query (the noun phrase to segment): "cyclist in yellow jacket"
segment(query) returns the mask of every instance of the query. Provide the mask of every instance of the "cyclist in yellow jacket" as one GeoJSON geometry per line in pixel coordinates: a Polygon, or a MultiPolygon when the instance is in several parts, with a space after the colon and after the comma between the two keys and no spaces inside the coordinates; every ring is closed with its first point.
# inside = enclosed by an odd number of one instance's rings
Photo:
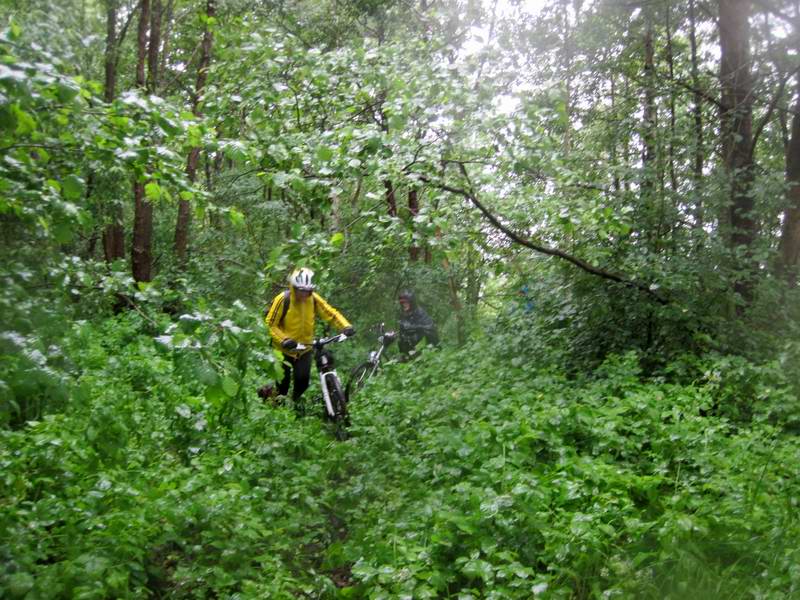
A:
{"type": "Polygon", "coordinates": [[[265,322],[270,331],[274,347],[283,353],[285,362],[283,379],[278,383],[278,393],[285,396],[293,379],[293,400],[297,401],[309,386],[312,356],[311,345],[314,337],[315,317],[318,316],[327,322],[332,323],[347,336],[352,336],[355,332],[349,321],[314,291],[313,272],[307,268],[298,268],[288,278],[289,288],[275,297],[265,318],[265,322]],[[298,343],[307,347],[302,350],[297,350],[298,343]]]}

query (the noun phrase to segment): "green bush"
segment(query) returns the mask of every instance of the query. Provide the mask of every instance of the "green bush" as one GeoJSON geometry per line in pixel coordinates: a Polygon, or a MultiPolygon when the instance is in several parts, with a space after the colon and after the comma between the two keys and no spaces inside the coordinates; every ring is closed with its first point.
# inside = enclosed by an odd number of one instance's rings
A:
{"type": "Polygon", "coordinates": [[[516,334],[486,336],[460,350],[427,350],[412,363],[389,363],[351,404],[352,437],[337,443],[316,415],[298,419],[291,409],[267,406],[254,394],[259,381],[278,376],[264,332],[247,326],[258,319],[240,305],[217,311],[198,306],[175,318],[135,311],[106,321],[75,323],[62,344],[66,369],[57,372],[68,383],[64,409],[1,432],[3,566],[0,583],[3,596],[25,598],[209,597],[476,598],[769,598],[790,597],[800,591],[797,506],[800,488],[793,470],[800,447],[794,434],[796,396],[779,363],[760,365],[721,355],[682,361],[652,380],[644,376],[639,354],[610,355],[592,374],[569,377],[552,364],[555,354],[516,334]]]}

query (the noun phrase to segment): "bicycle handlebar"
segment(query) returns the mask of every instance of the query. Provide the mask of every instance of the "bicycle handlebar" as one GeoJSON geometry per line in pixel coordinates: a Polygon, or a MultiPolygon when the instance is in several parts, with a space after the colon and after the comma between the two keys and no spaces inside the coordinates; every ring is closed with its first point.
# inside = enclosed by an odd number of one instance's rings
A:
{"type": "MultiPolygon", "coordinates": [[[[314,339],[310,347],[321,348],[331,343],[336,343],[344,341],[349,338],[344,333],[340,333],[326,338],[314,339]]],[[[296,350],[306,350],[309,346],[303,344],[299,344],[296,346],[296,350]]]]}
{"type": "Polygon", "coordinates": [[[385,322],[381,322],[370,328],[371,330],[375,330],[377,334],[377,338],[383,345],[387,345],[393,341],[398,335],[398,332],[394,330],[385,330],[385,322]]]}

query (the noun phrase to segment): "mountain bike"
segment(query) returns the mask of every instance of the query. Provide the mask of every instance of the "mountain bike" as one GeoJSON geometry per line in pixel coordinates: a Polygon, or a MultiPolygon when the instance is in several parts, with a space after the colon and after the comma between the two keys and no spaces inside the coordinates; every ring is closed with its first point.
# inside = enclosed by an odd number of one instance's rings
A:
{"type": "MultiPolygon", "coordinates": [[[[347,428],[349,424],[349,416],[347,410],[347,397],[334,367],[334,359],[330,351],[325,349],[328,344],[341,342],[347,339],[347,335],[341,334],[333,336],[314,340],[311,345],[314,353],[314,359],[320,378],[320,384],[326,419],[332,423],[335,437],[339,440],[347,439],[347,428]]],[[[303,350],[308,347],[298,343],[297,350],[303,350]]]]}
{"type": "Polygon", "coordinates": [[[368,360],[354,368],[350,373],[346,388],[346,394],[348,398],[352,397],[366,382],[371,377],[375,374],[378,368],[385,349],[398,337],[395,331],[384,331],[384,323],[380,323],[378,327],[378,338],[379,345],[378,349],[369,351],[368,360]]]}

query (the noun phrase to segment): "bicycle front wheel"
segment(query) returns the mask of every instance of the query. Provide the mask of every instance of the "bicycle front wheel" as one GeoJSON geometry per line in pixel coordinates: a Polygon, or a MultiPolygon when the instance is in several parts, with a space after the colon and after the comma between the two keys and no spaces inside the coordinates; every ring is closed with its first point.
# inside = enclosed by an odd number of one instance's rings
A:
{"type": "Polygon", "coordinates": [[[347,410],[346,398],[338,379],[329,379],[326,383],[332,409],[334,413],[330,418],[332,422],[335,437],[339,440],[345,440],[348,436],[347,428],[349,425],[349,416],[347,410]]]}
{"type": "Polygon", "coordinates": [[[346,395],[348,399],[352,398],[357,391],[361,389],[373,371],[373,364],[369,362],[366,362],[359,365],[352,370],[350,374],[346,388],[346,395]]]}

